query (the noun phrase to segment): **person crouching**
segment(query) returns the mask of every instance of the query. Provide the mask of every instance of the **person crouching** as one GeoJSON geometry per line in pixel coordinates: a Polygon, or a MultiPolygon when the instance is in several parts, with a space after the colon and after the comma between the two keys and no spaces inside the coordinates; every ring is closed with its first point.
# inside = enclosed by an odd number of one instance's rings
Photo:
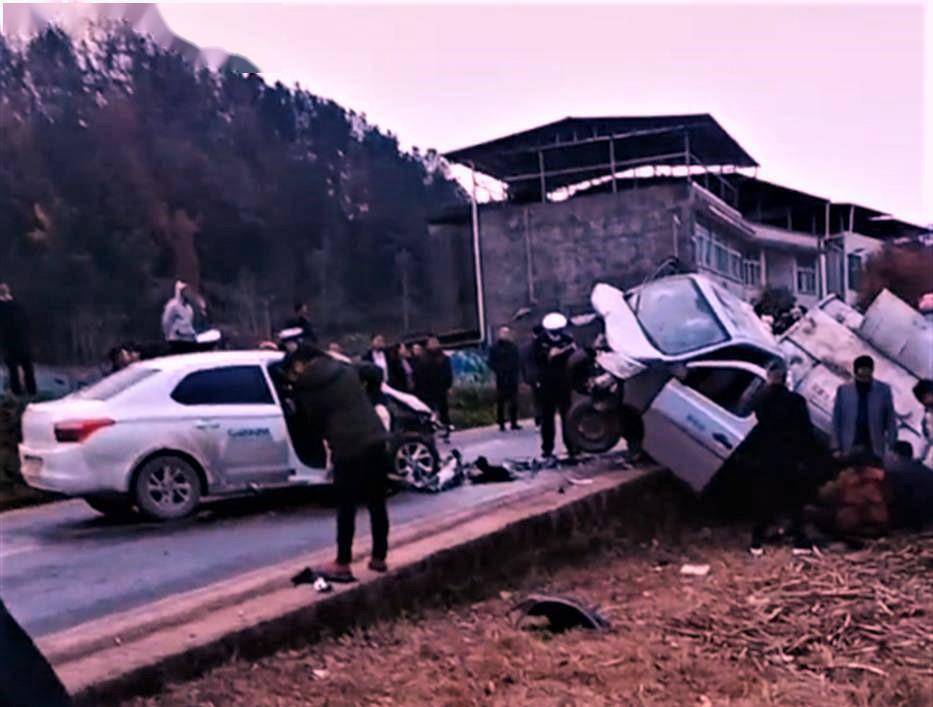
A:
{"type": "Polygon", "coordinates": [[[302,344],[289,358],[288,368],[299,404],[308,414],[309,433],[322,434],[331,452],[335,493],[337,500],[337,556],[335,562],[319,569],[317,573],[332,582],[347,583],[355,581],[351,566],[357,504],[362,501],[367,505],[370,519],[372,542],[370,569],[379,572],[387,571],[386,561],[388,546],[389,520],[386,505],[386,488],[389,463],[386,446],[388,434],[361,384],[357,371],[350,365],[337,361],[316,347],[302,344]]]}

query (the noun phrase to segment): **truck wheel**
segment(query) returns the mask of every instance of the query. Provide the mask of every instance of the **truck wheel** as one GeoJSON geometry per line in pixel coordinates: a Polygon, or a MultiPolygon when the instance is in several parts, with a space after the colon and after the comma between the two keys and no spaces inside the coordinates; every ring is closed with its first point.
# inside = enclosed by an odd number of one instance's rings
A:
{"type": "Polygon", "coordinates": [[[131,518],[135,515],[135,511],[132,500],[128,497],[114,496],[90,496],[83,499],[92,509],[105,516],[118,519],[131,518]]]}
{"type": "Polygon", "coordinates": [[[617,409],[603,411],[598,409],[591,398],[586,398],[575,403],[568,414],[564,433],[567,437],[567,445],[585,453],[604,453],[615,447],[620,441],[622,434],[622,428],[620,416],[617,409]]]}
{"type": "Polygon", "coordinates": [[[196,509],[200,501],[200,480],[197,470],[187,461],[175,455],[160,455],[150,459],[143,464],[136,475],[133,491],[137,506],[143,514],[153,519],[163,521],[178,519],[188,516],[196,509]]]}

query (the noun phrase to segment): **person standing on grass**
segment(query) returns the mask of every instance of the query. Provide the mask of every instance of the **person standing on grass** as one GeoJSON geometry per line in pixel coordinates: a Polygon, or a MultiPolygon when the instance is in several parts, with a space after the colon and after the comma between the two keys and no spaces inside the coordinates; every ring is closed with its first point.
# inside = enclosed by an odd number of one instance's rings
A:
{"type": "Polygon", "coordinates": [[[497,420],[501,431],[506,432],[506,409],[507,407],[512,430],[521,430],[518,421],[518,395],[521,366],[521,359],[519,350],[513,340],[511,328],[504,326],[499,329],[497,341],[490,350],[488,358],[488,365],[495,375],[497,395],[497,420]]]}
{"type": "Polygon", "coordinates": [[[451,423],[449,411],[449,392],[453,385],[453,372],[450,360],[441,347],[439,340],[436,336],[430,336],[427,341],[425,351],[415,365],[414,372],[415,394],[437,414],[444,429],[444,439],[449,439],[451,428],[451,423]]]}
{"type": "Polygon", "coordinates": [[[12,290],[7,283],[0,283],[0,346],[9,374],[9,382],[11,393],[15,396],[21,396],[24,391],[31,397],[37,396],[37,389],[31,349],[27,316],[21,305],[13,296],[12,290]]]}
{"type": "MultiPolygon", "coordinates": [[[[559,415],[564,429],[566,428],[566,418],[570,408],[572,397],[567,366],[570,357],[577,347],[573,337],[565,331],[568,324],[566,317],[559,313],[551,313],[544,317],[542,324],[543,332],[535,339],[535,358],[539,373],[542,419],[541,423],[542,455],[544,459],[553,460],[556,433],[555,416],[559,415]]],[[[565,436],[564,442],[569,456],[574,457],[577,451],[569,445],[565,436]]]]}
{"type": "Polygon", "coordinates": [[[786,385],[787,367],[783,361],[774,361],[767,369],[767,386],[755,402],[754,410],[758,423],[749,440],[756,453],[758,477],[753,480],[755,498],[753,503],[755,518],[751,536],[750,551],[753,556],[762,556],[767,527],[782,513],[789,513],[791,521],[790,531],[795,555],[812,551],[812,543],[804,531],[803,510],[809,493],[817,491],[807,483],[807,464],[815,447],[812,425],[806,401],[802,396],[789,390],[786,385]]]}
{"type": "Polygon", "coordinates": [[[860,356],[853,361],[854,381],[840,385],[836,393],[832,421],[832,442],[835,455],[839,458],[883,461],[897,439],[897,423],[891,388],[887,384],[874,379],[875,361],[869,356],[860,356]]]}
{"type": "Polygon", "coordinates": [[[387,572],[389,521],[386,505],[387,476],[389,465],[387,450],[388,434],[361,382],[359,373],[352,365],[339,362],[319,349],[305,344],[290,355],[287,365],[288,375],[294,383],[294,393],[299,406],[308,418],[306,423],[309,434],[321,434],[330,449],[333,468],[333,482],[337,500],[337,556],[335,562],[319,569],[318,574],[329,581],[347,583],[355,581],[351,566],[357,504],[364,501],[368,509],[372,536],[371,571],[387,572]]]}

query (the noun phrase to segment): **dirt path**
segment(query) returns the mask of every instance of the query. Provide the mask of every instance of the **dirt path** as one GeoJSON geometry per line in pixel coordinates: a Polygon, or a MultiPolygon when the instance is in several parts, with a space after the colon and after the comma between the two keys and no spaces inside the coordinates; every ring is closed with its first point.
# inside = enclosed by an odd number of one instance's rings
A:
{"type": "Polygon", "coordinates": [[[131,707],[354,705],[533,705],[537,707],[581,705],[821,705],[902,705],[922,707],[933,703],[933,534],[884,540],[859,553],[828,553],[803,560],[792,558],[787,549],[776,549],[760,560],[747,556],[736,531],[699,529],[679,534],[685,543],[668,538],[644,542],[619,540],[611,550],[549,576],[530,577],[489,600],[448,610],[433,610],[256,662],[233,662],[192,683],[175,686],[159,697],[133,701],[131,707]],[[578,630],[558,635],[514,628],[505,615],[522,593],[544,590],[569,595],[600,606],[614,627],[607,635],[578,630]],[[708,563],[711,572],[703,578],[681,575],[683,562],[708,563]]]}

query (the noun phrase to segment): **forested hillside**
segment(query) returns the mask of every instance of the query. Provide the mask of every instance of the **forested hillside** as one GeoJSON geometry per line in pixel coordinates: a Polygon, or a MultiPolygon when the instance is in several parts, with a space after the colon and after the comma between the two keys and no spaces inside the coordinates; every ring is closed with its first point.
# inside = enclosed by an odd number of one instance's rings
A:
{"type": "Polygon", "coordinates": [[[310,299],[318,325],[333,332],[431,328],[437,318],[426,274],[432,266],[426,223],[427,214],[465,197],[434,151],[402,153],[395,137],[368,124],[365,117],[304,90],[266,85],[260,77],[198,70],[127,27],[98,27],[86,40],[76,41],[54,28],[21,45],[0,37],[0,279],[9,281],[32,316],[39,360],[90,361],[118,339],[158,337],[158,314],[176,276],[194,283],[205,295],[214,319],[243,337],[262,335],[288,312],[294,298],[310,299]]]}

